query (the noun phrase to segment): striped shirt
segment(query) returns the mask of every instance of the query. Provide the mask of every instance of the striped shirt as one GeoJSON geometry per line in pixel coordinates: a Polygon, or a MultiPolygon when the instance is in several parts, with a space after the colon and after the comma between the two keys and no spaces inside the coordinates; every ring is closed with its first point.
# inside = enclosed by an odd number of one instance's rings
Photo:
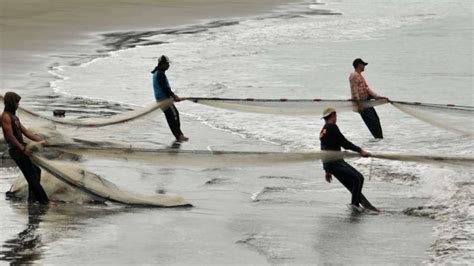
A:
{"type": "Polygon", "coordinates": [[[370,89],[367,83],[362,75],[356,72],[352,72],[354,73],[351,73],[349,79],[351,90],[352,99],[357,101],[362,100],[366,100],[371,96],[375,98],[380,97],[375,92],[370,89]]]}

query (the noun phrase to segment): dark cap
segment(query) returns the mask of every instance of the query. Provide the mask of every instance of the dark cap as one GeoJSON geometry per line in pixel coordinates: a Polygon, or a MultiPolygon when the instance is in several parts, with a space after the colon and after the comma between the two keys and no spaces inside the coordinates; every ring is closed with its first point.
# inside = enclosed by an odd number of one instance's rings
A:
{"type": "Polygon", "coordinates": [[[171,63],[171,62],[167,56],[165,55],[163,55],[158,58],[158,63],[160,64],[167,63],[171,63]]]}
{"type": "Polygon", "coordinates": [[[360,64],[366,65],[369,64],[365,62],[360,58],[356,58],[353,62],[353,67],[355,68],[360,64]]]}

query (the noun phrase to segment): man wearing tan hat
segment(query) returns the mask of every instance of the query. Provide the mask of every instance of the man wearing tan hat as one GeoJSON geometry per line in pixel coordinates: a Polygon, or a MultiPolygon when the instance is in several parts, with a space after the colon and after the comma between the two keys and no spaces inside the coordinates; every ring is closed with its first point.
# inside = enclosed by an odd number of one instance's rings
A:
{"type": "Polygon", "coordinates": [[[350,74],[349,80],[350,84],[352,100],[356,102],[358,111],[360,114],[364,122],[375,139],[383,139],[383,134],[382,129],[379,118],[377,113],[373,107],[363,108],[362,101],[373,99],[381,99],[390,100],[386,97],[377,94],[369,87],[362,74],[365,69],[365,67],[368,63],[364,62],[362,59],[358,58],[353,61],[354,72],[350,74]]]}
{"type": "MultiPolygon", "coordinates": [[[[378,212],[380,211],[369,202],[362,193],[362,189],[364,181],[363,175],[342,159],[325,159],[323,162],[323,167],[326,172],[326,181],[330,183],[333,175],[352,193],[351,207],[359,211],[362,211],[360,205],[367,209],[378,212]]],[[[341,132],[336,124],[337,120],[336,110],[333,108],[328,108],[323,111],[322,119],[325,119],[325,124],[320,133],[321,150],[325,151],[341,151],[341,147],[347,150],[352,150],[365,157],[369,156],[369,153],[347,140],[341,132]]]]}

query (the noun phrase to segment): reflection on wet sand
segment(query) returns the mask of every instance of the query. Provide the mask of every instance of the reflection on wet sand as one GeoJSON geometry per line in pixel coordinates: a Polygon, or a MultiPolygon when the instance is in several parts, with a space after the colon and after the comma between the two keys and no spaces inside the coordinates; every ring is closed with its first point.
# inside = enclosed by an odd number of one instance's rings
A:
{"type": "Polygon", "coordinates": [[[72,231],[78,230],[85,220],[99,218],[120,213],[125,213],[133,209],[120,206],[90,205],[60,204],[53,206],[45,206],[34,204],[25,205],[15,203],[10,206],[19,212],[19,215],[24,215],[25,209],[29,218],[25,229],[12,238],[7,240],[1,245],[0,252],[0,261],[6,261],[13,265],[20,265],[37,263],[43,259],[45,251],[52,242],[70,237],[72,231]]]}
{"type": "Polygon", "coordinates": [[[336,257],[339,264],[365,264],[369,261],[374,264],[385,264],[388,262],[398,264],[402,264],[409,259],[413,259],[422,262],[426,248],[418,244],[420,231],[430,232],[430,220],[415,219],[406,216],[399,212],[386,212],[376,215],[365,213],[355,213],[349,210],[344,214],[336,214],[328,216],[322,216],[318,218],[317,224],[314,228],[314,237],[312,245],[313,251],[317,254],[319,260],[318,263],[328,263],[333,262],[336,257]],[[412,228],[412,224],[424,222],[423,226],[418,229],[416,234],[412,228]]]}
{"type": "Polygon", "coordinates": [[[13,238],[6,240],[2,246],[2,250],[0,252],[0,260],[7,261],[14,265],[19,264],[27,264],[35,262],[42,258],[43,248],[42,250],[43,245],[41,236],[37,231],[38,228],[43,216],[48,212],[48,206],[44,206],[35,204],[29,204],[27,208],[28,214],[28,221],[25,229],[19,233],[13,238]]]}
{"type": "Polygon", "coordinates": [[[174,140],[168,148],[171,149],[181,149],[181,142],[175,141],[174,140]]]}

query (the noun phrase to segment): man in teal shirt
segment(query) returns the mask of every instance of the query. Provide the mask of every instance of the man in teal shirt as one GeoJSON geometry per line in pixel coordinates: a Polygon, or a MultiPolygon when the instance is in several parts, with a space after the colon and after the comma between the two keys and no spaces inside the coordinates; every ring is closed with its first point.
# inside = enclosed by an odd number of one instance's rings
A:
{"type": "MultiPolygon", "coordinates": [[[[172,91],[168,80],[165,73],[170,67],[170,62],[168,58],[164,54],[158,60],[158,64],[151,73],[153,74],[153,85],[155,97],[156,101],[161,101],[166,99],[173,98],[177,102],[184,100],[172,91]]],[[[174,104],[173,104],[163,109],[163,110],[169,126],[173,134],[178,142],[183,142],[188,141],[189,138],[185,137],[180,128],[180,122],[179,113],[177,109],[174,104]]]]}

